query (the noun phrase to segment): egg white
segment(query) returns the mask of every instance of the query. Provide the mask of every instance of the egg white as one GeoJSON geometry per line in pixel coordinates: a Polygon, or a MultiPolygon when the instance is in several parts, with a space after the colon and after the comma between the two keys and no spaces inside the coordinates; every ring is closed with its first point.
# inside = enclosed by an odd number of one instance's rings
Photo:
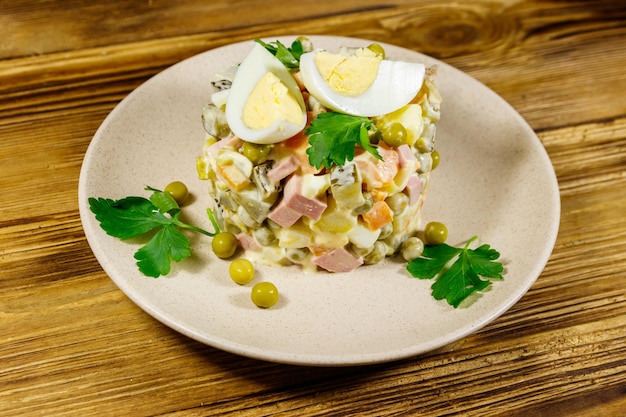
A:
{"type": "Polygon", "coordinates": [[[362,93],[355,96],[342,95],[335,92],[321,75],[315,63],[315,54],[320,51],[313,51],[302,55],[300,59],[300,72],[303,84],[310,93],[325,106],[334,111],[351,115],[368,117],[379,116],[392,112],[409,103],[419,91],[424,80],[425,68],[424,64],[398,61],[382,60],[379,65],[377,74],[371,86],[362,93]]]}

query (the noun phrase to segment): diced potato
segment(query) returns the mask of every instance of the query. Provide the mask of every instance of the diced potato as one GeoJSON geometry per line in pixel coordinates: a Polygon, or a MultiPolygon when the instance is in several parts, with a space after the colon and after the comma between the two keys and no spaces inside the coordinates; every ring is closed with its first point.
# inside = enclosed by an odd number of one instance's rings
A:
{"type": "Polygon", "coordinates": [[[204,156],[198,156],[196,159],[196,167],[199,179],[203,180],[207,180],[210,178],[210,174],[211,170],[210,165],[204,156]]]}
{"type": "Polygon", "coordinates": [[[357,224],[356,217],[352,215],[350,211],[338,208],[338,207],[334,199],[329,199],[329,204],[319,220],[311,225],[313,229],[321,233],[325,232],[336,233],[345,233],[351,230],[357,224]]]}
{"type": "Polygon", "coordinates": [[[235,165],[231,164],[217,165],[217,172],[219,177],[231,188],[235,190],[240,190],[246,187],[250,183],[250,179],[243,174],[235,165]]]}
{"type": "Polygon", "coordinates": [[[259,227],[260,223],[255,220],[250,214],[243,206],[239,206],[236,212],[242,225],[248,228],[253,229],[257,227],[259,227]]]}
{"type": "Polygon", "coordinates": [[[328,188],[329,188],[331,183],[329,174],[319,175],[308,174],[304,174],[302,177],[302,183],[301,194],[310,199],[314,199],[321,195],[325,193],[328,188]]]}
{"type": "Polygon", "coordinates": [[[415,172],[413,165],[409,167],[402,167],[388,188],[389,193],[393,194],[405,188],[410,178],[415,172]]]}
{"type": "Polygon", "coordinates": [[[312,242],[312,237],[311,230],[300,221],[299,221],[292,226],[288,228],[279,229],[277,233],[277,237],[279,241],[279,246],[283,248],[289,249],[302,248],[310,246],[312,242]]]}
{"type": "Polygon", "coordinates": [[[393,230],[393,234],[398,235],[404,235],[414,233],[418,229],[420,224],[419,207],[416,205],[412,206],[408,206],[406,210],[399,215],[395,215],[392,222],[393,230]]]}
{"type": "Polygon", "coordinates": [[[217,158],[217,175],[234,190],[240,190],[250,184],[250,178],[253,168],[252,162],[242,155],[235,151],[227,149],[223,149],[219,151],[217,158]]]}
{"type": "Polygon", "coordinates": [[[361,183],[354,183],[349,185],[336,185],[332,186],[332,192],[333,196],[339,205],[344,208],[351,210],[353,210],[358,207],[362,206],[365,202],[362,192],[361,183]]]}
{"type": "Polygon", "coordinates": [[[217,165],[233,165],[237,167],[241,172],[246,177],[250,178],[254,165],[250,160],[238,152],[230,149],[224,148],[219,151],[217,158],[217,165]]]}
{"type": "Polygon", "coordinates": [[[257,258],[260,262],[272,265],[272,264],[279,265],[289,265],[290,261],[286,258],[284,249],[280,247],[276,246],[264,246],[261,250],[259,255],[257,255],[257,258]]]}
{"type": "Polygon", "coordinates": [[[364,249],[372,247],[380,235],[381,232],[380,229],[376,230],[373,230],[358,222],[348,233],[348,237],[351,243],[358,248],[364,249]]]}

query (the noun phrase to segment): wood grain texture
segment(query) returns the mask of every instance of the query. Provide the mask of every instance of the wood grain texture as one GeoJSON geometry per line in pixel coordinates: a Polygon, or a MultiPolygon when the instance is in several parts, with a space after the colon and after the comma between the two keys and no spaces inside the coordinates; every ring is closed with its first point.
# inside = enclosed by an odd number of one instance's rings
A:
{"type": "Polygon", "coordinates": [[[3,196],[0,211],[0,416],[106,415],[231,416],[413,415],[422,416],[623,416],[626,409],[626,191],[626,6],[616,1],[359,1],[332,2],[224,1],[71,2],[18,0],[0,3],[0,188],[3,196]],[[355,36],[393,43],[440,58],[477,78],[503,96],[535,128],[553,163],[561,191],[562,215],[558,239],[549,263],[529,292],[503,316],[473,335],[422,356],[388,364],[345,368],[309,368],[272,364],[234,356],[190,340],[155,321],[124,296],[103,272],[86,242],[78,216],[76,188],[82,159],[95,130],[113,107],[134,88],[167,66],[207,49],[250,38],[306,33],[355,36]]]}

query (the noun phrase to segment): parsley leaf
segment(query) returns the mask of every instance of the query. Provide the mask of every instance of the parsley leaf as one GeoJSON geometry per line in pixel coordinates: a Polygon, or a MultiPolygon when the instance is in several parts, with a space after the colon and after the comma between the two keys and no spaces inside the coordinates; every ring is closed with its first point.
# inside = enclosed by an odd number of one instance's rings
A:
{"type": "Polygon", "coordinates": [[[161,275],[167,275],[170,271],[170,258],[177,262],[191,256],[190,243],[187,237],[171,224],[163,227],[152,237],[148,243],[137,251],[134,256],[138,261],[137,265],[140,271],[145,275],[153,277],[158,277],[161,275]]]}
{"type": "Polygon", "coordinates": [[[444,299],[455,308],[464,300],[477,291],[483,290],[490,284],[489,280],[481,279],[481,277],[501,280],[504,269],[502,264],[496,261],[501,254],[485,243],[476,249],[469,249],[470,243],[475,240],[476,236],[469,240],[463,248],[457,248],[444,244],[425,247],[422,256],[413,260],[407,264],[407,270],[416,278],[425,279],[438,278],[431,287],[433,297],[438,300],[444,299]],[[449,268],[445,268],[456,256],[457,258],[449,268]]]}
{"type": "Polygon", "coordinates": [[[356,116],[331,112],[324,112],[319,114],[305,131],[309,136],[310,147],[306,150],[310,164],[318,169],[323,166],[329,169],[333,164],[342,165],[347,161],[354,159],[355,147],[358,143],[366,150],[379,159],[383,160],[375,147],[369,143],[369,131],[376,129],[374,121],[366,117],[356,116]]]}
{"type": "Polygon", "coordinates": [[[109,235],[122,239],[126,239],[143,235],[150,232],[157,231],[147,244],[139,249],[134,255],[139,269],[145,276],[158,277],[169,273],[171,260],[178,262],[191,255],[189,239],[178,229],[186,229],[212,236],[220,231],[212,212],[207,211],[215,232],[210,232],[183,222],[178,218],[181,211],[179,206],[171,196],[161,191],[150,187],[145,188],[153,192],[149,199],[135,196],[127,197],[117,200],[102,198],[89,198],[88,201],[91,209],[103,230],[109,235]]]}
{"type": "Polygon", "coordinates": [[[279,41],[266,43],[256,37],[255,42],[260,44],[284,64],[287,68],[294,69],[299,68],[300,58],[304,52],[302,44],[300,40],[296,40],[288,47],[279,41]]]}
{"type": "Polygon", "coordinates": [[[150,200],[154,206],[158,209],[159,212],[169,214],[175,216],[180,212],[180,208],[177,202],[169,195],[164,193],[157,190],[153,190],[153,194],[150,196],[150,200]]]}
{"type": "Polygon", "coordinates": [[[102,228],[109,235],[122,239],[132,238],[146,233],[158,227],[168,224],[171,221],[166,217],[148,200],[142,197],[127,197],[116,201],[110,199],[98,198],[89,198],[90,209],[94,213],[102,228]]]}

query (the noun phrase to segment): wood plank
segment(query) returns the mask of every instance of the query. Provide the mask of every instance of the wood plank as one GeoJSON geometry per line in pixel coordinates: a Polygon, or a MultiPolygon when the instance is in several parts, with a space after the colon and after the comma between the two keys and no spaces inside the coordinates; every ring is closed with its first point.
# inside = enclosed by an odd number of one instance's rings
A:
{"type": "MultiPolygon", "coordinates": [[[[573,193],[571,203],[597,212],[594,222],[583,226],[575,244],[561,236],[552,260],[532,290],[511,311],[479,333],[423,357],[394,364],[344,370],[326,369],[321,370],[273,365],[237,357],[195,343],[157,323],[126,299],[101,272],[82,236],[76,212],[15,222],[0,229],[0,237],[8,242],[24,236],[3,260],[11,273],[2,281],[6,290],[0,306],[8,336],[27,323],[29,331],[18,338],[9,337],[0,343],[5,373],[11,376],[11,385],[0,394],[0,404],[35,415],[37,408],[46,403],[45,413],[80,409],[84,416],[99,413],[100,402],[124,400],[124,404],[110,410],[123,412],[130,402],[139,414],[155,406],[174,412],[166,394],[171,390],[190,393],[185,398],[200,398],[205,407],[195,409],[199,413],[222,410],[245,415],[288,410],[302,416],[325,412],[378,412],[392,414],[398,406],[428,414],[440,409],[466,413],[489,405],[491,415],[502,415],[518,406],[522,410],[538,406],[556,395],[578,398],[596,387],[587,383],[590,377],[603,386],[609,398],[626,379],[624,364],[615,363],[615,357],[624,354],[626,304],[621,277],[626,273],[623,238],[606,235],[597,239],[595,228],[600,224],[612,225],[615,214],[623,207],[624,183],[614,191],[613,204],[597,207],[573,193]],[[30,354],[26,363],[20,352],[32,342],[49,348],[30,354]],[[49,274],[30,276],[37,262],[50,264],[49,274]],[[359,391],[359,409],[352,408],[344,400],[359,391]],[[97,358],[87,354],[78,357],[73,353],[77,343],[86,352],[100,352],[97,358]],[[79,386],[81,395],[66,397],[65,388],[79,386]],[[32,298],[31,287],[39,286],[45,299],[32,298]],[[144,369],[144,362],[160,368],[158,375],[144,369]],[[498,399],[506,400],[512,388],[517,397],[498,406],[498,399]],[[455,385],[453,376],[463,374],[463,385],[455,385]],[[43,371],[49,374],[45,379],[37,376],[43,371]],[[563,276],[572,275],[568,282],[561,281],[563,276]],[[592,268],[579,267],[591,261],[592,268]],[[122,334],[123,344],[115,343],[122,334]],[[9,401],[18,396],[20,403],[9,401]]],[[[549,151],[571,134],[570,129],[559,129],[541,134],[549,151]]],[[[606,124],[591,124],[578,129],[602,144],[606,124]]],[[[577,155],[565,152],[559,166],[568,166],[577,155]]],[[[564,221],[569,222],[577,213],[565,210],[564,221]]],[[[199,407],[199,403],[178,404],[182,409],[199,407]]]]}
{"type": "MultiPolygon", "coordinates": [[[[620,2],[506,1],[475,1],[459,3],[401,1],[317,2],[319,10],[272,0],[248,15],[229,14],[226,2],[117,2],[115,14],[107,2],[72,1],[67,10],[58,9],[57,2],[17,0],[0,4],[0,28],[6,36],[0,47],[0,187],[5,197],[0,205],[0,359],[0,416],[100,415],[167,415],[171,416],[230,415],[468,415],[495,416],[592,415],[621,416],[626,405],[626,225],[623,218],[626,205],[626,79],[622,73],[626,63],[625,6],[620,2]],[[439,57],[476,77],[510,102],[535,128],[555,167],[562,198],[560,233],[549,263],[529,292],[509,311],[477,333],[428,354],[395,363],[353,368],[310,368],[272,364],[235,356],[195,342],[160,324],[132,303],[103,272],[84,238],[76,204],[76,190],[81,162],[93,133],[115,104],[153,74],[184,58],[233,41],[300,33],[329,33],[370,38],[393,43],[439,57]],[[41,22],[42,33],[32,33],[33,22],[41,22]],[[79,10],[85,21],[68,20],[79,10]],[[42,29],[59,26],[56,35],[42,29]],[[219,20],[205,18],[212,13],[224,17],[219,20]]],[[[238,5],[259,6],[259,1],[237,1],[238,5]]]]}
{"type": "Polygon", "coordinates": [[[6,37],[0,46],[0,59],[46,54],[165,38],[173,38],[206,32],[221,33],[255,26],[260,27],[288,22],[295,26],[304,21],[322,17],[347,15],[364,11],[389,8],[401,4],[411,4],[408,0],[393,1],[389,0],[346,0],[342,1],[320,0],[313,3],[288,2],[276,0],[249,0],[200,2],[192,0],[182,0],[175,2],[160,0],[136,3],[117,1],[114,8],[107,0],[93,1],[75,0],[60,8],[54,1],[33,2],[25,0],[14,0],[0,4],[0,27],[5,28],[6,37]],[[29,28],[37,21],[42,31],[33,33],[29,28]]]}
{"type": "Polygon", "coordinates": [[[619,24],[626,15],[625,7],[615,9],[613,2],[602,1],[595,10],[582,10],[575,5],[547,2],[551,9],[495,6],[491,3],[474,2],[453,7],[437,7],[427,3],[363,11],[351,14],[312,19],[294,24],[268,24],[261,30],[236,29],[219,33],[209,33],[135,42],[129,44],[98,47],[70,53],[55,53],[0,62],[0,111],[8,117],[29,117],[35,107],[44,106],[43,111],[59,109],[58,92],[72,92],[63,103],[65,110],[78,109],[86,103],[101,99],[109,103],[119,99],[151,75],[180,60],[214,47],[259,36],[324,32],[368,38],[396,44],[441,58],[474,76],[503,96],[524,116],[535,129],[543,129],[548,126],[567,126],[578,121],[607,120],[626,114],[626,103],[619,92],[626,90],[626,82],[621,70],[626,64],[626,39],[620,35],[619,24]],[[572,20],[586,22],[579,32],[566,29],[572,20]],[[111,88],[119,89],[113,97],[103,97],[111,88]],[[119,91],[121,79],[125,80],[125,91],[119,91]],[[560,85],[558,89],[546,88],[550,85],[560,85]],[[529,62],[534,71],[528,72],[529,62]],[[563,86],[554,80],[563,80],[563,86]]]}

